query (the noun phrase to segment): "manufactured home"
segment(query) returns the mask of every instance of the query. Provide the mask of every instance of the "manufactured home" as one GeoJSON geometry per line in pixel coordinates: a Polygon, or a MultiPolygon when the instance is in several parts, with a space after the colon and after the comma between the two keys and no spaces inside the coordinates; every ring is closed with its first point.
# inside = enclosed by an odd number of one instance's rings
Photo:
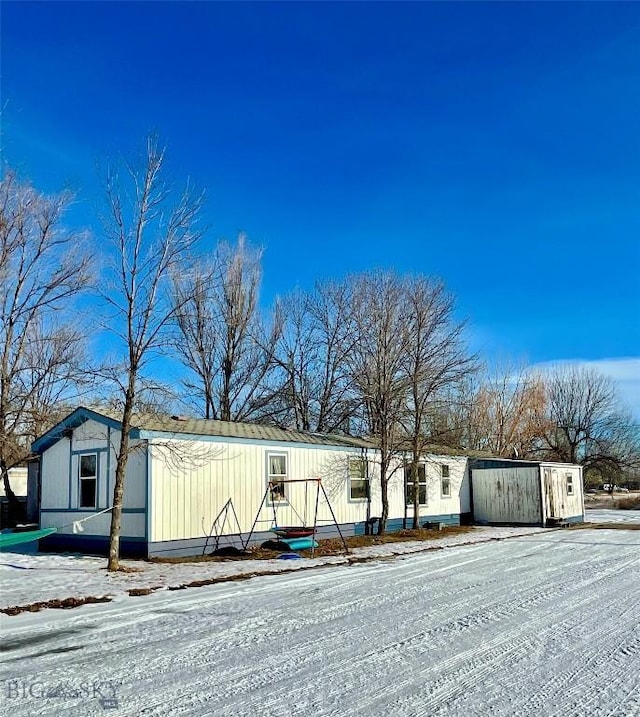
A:
{"type": "MultiPolygon", "coordinates": [[[[246,537],[253,528],[252,543],[271,538],[270,527],[317,523],[319,537],[336,535],[339,529],[346,536],[363,533],[381,511],[378,464],[374,443],[360,438],[284,430],[268,426],[174,417],[136,416],[130,435],[132,446],[127,468],[121,534],[122,554],[149,556],[201,554],[215,532],[246,537]],[[215,520],[230,499],[233,505],[222,526],[215,520]]],[[[40,455],[40,527],[58,527],[57,532],[45,540],[42,547],[104,553],[107,547],[117,451],[121,426],[114,413],[80,407],[33,444],[33,451],[40,455]],[[73,524],[88,518],[82,533],[73,533],[73,524]]],[[[457,524],[470,510],[467,464],[463,456],[428,456],[417,471],[421,521],[457,524]]],[[[406,493],[413,490],[413,481],[406,482],[402,465],[398,465],[389,483],[389,530],[397,530],[413,519],[412,506],[407,506],[406,493]]]]}
{"type": "MultiPolygon", "coordinates": [[[[272,538],[271,529],[276,526],[315,526],[318,537],[367,533],[381,512],[378,454],[374,442],[362,438],[287,430],[261,425],[146,415],[134,417],[125,487],[121,535],[121,553],[146,557],[196,555],[213,548],[212,539],[224,538],[225,544],[239,546],[251,535],[251,544],[272,538]]],[[[107,550],[116,462],[121,426],[116,413],[80,407],[32,444],[33,452],[39,455],[40,528],[56,527],[58,531],[40,542],[43,548],[103,553],[107,550]],[[79,521],[84,521],[82,532],[73,532],[79,521]]],[[[464,455],[436,451],[424,456],[416,471],[410,471],[400,456],[394,464],[388,486],[389,502],[388,531],[412,525],[414,489],[419,497],[419,523],[458,524],[471,521],[473,514],[471,472],[480,474],[483,468],[464,455]]],[[[509,503],[496,522],[519,522],[519,514],[508,520],[509,503]]],[[[491,522],[494,517],[479,507],[476,519],[491,522]]],[[[574,489],[580,497],[583,486],[576,473],[574,489]]],[[[532,484],[525,481],[519,491],[533,490],[532,484]]],[[[549,511],[538,516],[538,524],[544,524],[549,511]]]]}

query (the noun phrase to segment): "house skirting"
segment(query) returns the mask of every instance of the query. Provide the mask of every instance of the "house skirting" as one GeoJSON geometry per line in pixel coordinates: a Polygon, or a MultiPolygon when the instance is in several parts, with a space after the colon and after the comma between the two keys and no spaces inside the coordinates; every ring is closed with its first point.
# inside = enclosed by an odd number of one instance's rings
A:
{"type": "MultiPolygon", "coordinates": [[[[149,557],[184,557],[196,555],[210,554],[216,547],[216,536],[199,538],[156,542],[149,543],[149,557]]],[[[249,535],[246,533],[241,536],[237,534],[220,536],[217,540],[218,548],[234,547],[239,549],[243,547],[243,541],[249,535]]],[[[259,545],[268,540],[278,540],[277,536],[272,531],[255,531],[248,545],[253,546],[259,545]]],[[[317,527],[316,534],[317,540],[339,537],[339,533],[335,525],[326,525],[317,527]]],[[[354,530],[354,523],[340,525],[340,531],[345,538],[356,534],[354,530]]]]}
{"type": "MultiPolygon", "coordinates": [[[[428,523],[441,523],[445,525],[459,526],[464,520],[464,515],[456,514],[442,514],[438,515],[424,515],[419,517],[419,523],[421,527],[428,523]]],[[[413,516],[405,518],[395,518],[387,520],[386,528],[387,532],[395,532],[399,530],[411,528],[413,521],[413,516]]],[[[366,524],[362,522],[354,524],[356,535],[362,535],[366,534],[366,524]]],[[[375,525],[373,531],[376,532],[375,525]]]]}
{"type": "MultiPolygon", "coordinates": [[[[196,555],[210,554],[216,548],[216,541],[215,537],[155,542],[149,543],[149,557],[184,557],[196,555]]],[[[339,537],[340,533],[346,538],[356,535],[364,535],[366,527],[365,522],[340,524],[340,532],[334,524],[319,526],[316,532],[316,539],[320,540],[339,537]]],[[[444,514],[446,515],[423,516],[419,519],[421,524],[428,522],[438,522],[448,525],[460,525],[460,514],[444,514]]],[[[221,536],[218,540],[218,548],[231,547],[242,548],[242,538],[238,534],[221,536]]],[[[258,531],[252,535],[249,545],[259,545],[268,540],[277,540],[277,536],[269,531],[258,531]]],[[[403,518],[387,520],[387,532],[393,532],[403,529],[403,518]]]]}
{"type": "MultiPolygon", "coordinates": [[[[108,556],[109,550],[109,540],[108,536],[86,534],[75,534],[56,533],[39,540],[39,550],[43,552],[75,552],[89,555],[108,556]]],[[[147,558],[147,544],[145,538],[125,537],[120,537],[120,557],[147,558]]]]}
{"type": "MultiPolygon", "coordinates": [[[[554,527],[548,517],[544,524],[542,521],[532,522],[505,522],[483,521],[476,521],[475,524],[483,526],[489,525],[496,527],[512,527],[516,526],[521,527],[554,527]]],[[[555,519],[565,524],[577,524],[585,522],[584,515],[577,515],[575,516],[566,517],[555,519]]]]}
{"type": "MultiPolygon", "coordinates": [[[[564,517],[556,519],[562,522],[562,524],[577,524],[585,522],[583,514],[574,516],[564,517]]],[[[550,524],[550,520],[551,519],[547,518],[548,523],[550,524]]]]}
{"type": "Polygon", "coordinates": [[[573,516],[563,519],[566,521],[565,522],[573,524],[578,523],[584,523],[585,521],[585,516],[582,514],[574,516],[573,516]]]}
{"type": "MultiPolygon", "coordinates": [[[[122,557],[141,558],[172,558],[195,556],[212,553],[217,548],[229,547],[242,548],[247,535],[235,535],[214,536],[164,541],[148,542],[143,538],[122,537],[120,543],[120,553],[122,557]]],[[[40,549],[45,552],[76,552],[85,554],[108,555],[109,547],[109,537],[100,535],[55,533],[39,541],[40,549]]],[[[366,522],[340,524],[339,529],[334,525],[317,526],[316,539],[320,540],[339,537],[341,533],[344,538],[366,533],[366,522]]],[[[460,525],[462,516],[458,514],[443,514],[441,515],[420,516],[420,524],[433,523],[441,523],[445,525],[460,525]]],[[[277,536],[270,531],[255,531],[248,545],[255,546],[269,540],[277,540],[277,536]]],[[[405,521],[400,517],[387,520],[387,532],[394,532],[403,529],[405,521]]],[[[406,525],[411,525],[407,520],[406,525]]]]}

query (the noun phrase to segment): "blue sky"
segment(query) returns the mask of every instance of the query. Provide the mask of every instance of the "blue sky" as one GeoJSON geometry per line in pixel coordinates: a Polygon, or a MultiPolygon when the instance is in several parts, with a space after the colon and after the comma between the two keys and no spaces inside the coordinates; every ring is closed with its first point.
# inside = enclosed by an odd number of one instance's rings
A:
{"type": "Polygon", "coordinates": [[[149,131],[158,131],[168,146],[170,171],[179,184],[187,175],[208,192],[209,242],[245,231],[250,240],[265,247],[264,300],[315,280],[369,268],[386,267],[441,276],[456,295],[461,316],[469,317],[471,343],[488,357],[512,357],[534,363],[573,359],[593,362],[619,378],[624,396],[640,417],[640,131],[640,4],[634,3],[282,3],[2,3],[2,149],[4,158],[45,191],[71,186],[80,194],[73,220],[95,225],[94,208],[101,198],[96,163],[119,152],[135,152],[149,131]]]}

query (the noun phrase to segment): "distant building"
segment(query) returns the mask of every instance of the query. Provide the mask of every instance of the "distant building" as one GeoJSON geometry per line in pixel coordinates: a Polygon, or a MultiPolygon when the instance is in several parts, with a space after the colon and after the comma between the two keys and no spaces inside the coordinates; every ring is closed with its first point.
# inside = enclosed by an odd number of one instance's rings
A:
{"type": "MultiPolygon", "coordinates": [[[[26,516],[26,509],[28,489],[27,490],[28,480],[28,467],[19,466],[9,469],[9,480],[10,488],[18,499],[26,516]]],[[[9,504],[5,490],[4,481],[0,479],[0,528],[5,528],[10,527],[9,514],[9,504]]]]}

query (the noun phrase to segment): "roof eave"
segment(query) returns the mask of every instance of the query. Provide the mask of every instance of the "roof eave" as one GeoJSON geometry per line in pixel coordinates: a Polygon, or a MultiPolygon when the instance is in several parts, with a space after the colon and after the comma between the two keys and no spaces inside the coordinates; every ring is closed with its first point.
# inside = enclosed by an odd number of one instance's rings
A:
{"type": "Polygon", "coordinates": [[[76,409],[70,414],[44,434],[34,441],[31,446],[32,453],[41,454],[57,442],[64,437],[65,432],[76,428],[89,420],[93,420],[97,422],[115,429],[119,430],[121,426],[121,422],[90,409],[82,406],[76,409]]]}

